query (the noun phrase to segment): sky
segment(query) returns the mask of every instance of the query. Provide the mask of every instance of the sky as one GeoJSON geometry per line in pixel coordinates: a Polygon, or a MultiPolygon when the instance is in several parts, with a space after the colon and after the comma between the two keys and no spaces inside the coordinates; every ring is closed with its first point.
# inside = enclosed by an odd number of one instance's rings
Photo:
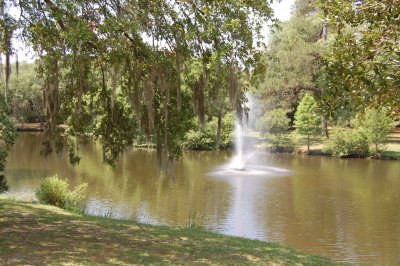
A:
{"type": "MultiPolygon", "coordinates": [[[[293,5],[295,0],[281,0],[280,3],[276,2],[273,3],[272,6],[273,9],[277,18],[282,21],[285,21],[289,19],[291,15],[291,9],[293,5]]],[[[31,62],[35,59],[33,53],[28,51],[29,49],[24,48],[22,44],[18,42],[19,43],[15,43],[18,55],[18,60],[21,61],[27,61],[31,62]]],[[[12,62],[15,62],[16,59],[14,55],[12,58],[12,62]]],[[[268,36],[267,32],[264,36],[268,36]]]]}
{"type": "Polygon", "coordinates": [[[272,6],[274,10],[275,14],[276,17],[282,21],[285,21],[289,19],[291,15],[291,8],[294,4],[295,0],[283,0],[279,3],[275,2],[272,6]]]}

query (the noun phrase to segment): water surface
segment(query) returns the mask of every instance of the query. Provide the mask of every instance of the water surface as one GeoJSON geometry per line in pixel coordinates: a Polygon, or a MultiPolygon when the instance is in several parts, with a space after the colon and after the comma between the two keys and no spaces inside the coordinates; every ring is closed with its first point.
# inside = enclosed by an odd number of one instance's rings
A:
{"type": "Polygon", "coordinates": [[[287,170],[285,174],[262,176],[214,176],[210,174],[233,157],[229,152],[187,152],[175,165],[175,177],[167,177],[158,171],[155,151],[131,149],[124,153],[115,169],[102,164],[101,145],[90,143],[80,148],[81,162],[75,167],[70,165],[65,154],[54,154],[45,159],[39,155],[41,139],[41,134],[22,133],[11,151],[5,173],[5,181],[10,193],[26,192],[31,194],[37,188],[42,178],[55,174],[68,179],[72,186],[84,182],[89,184],[87,212],[98,215],[110,215],[117,218],[132,219],[150,223],[185,226],[193,222],[222,233],[278,242],[311,253],[322,254],[337,260],[389,264],[400,264],[400,162],[356,159],[337,159],[327,157],[255,154],[249,163],[261,166],[287,170]]]}

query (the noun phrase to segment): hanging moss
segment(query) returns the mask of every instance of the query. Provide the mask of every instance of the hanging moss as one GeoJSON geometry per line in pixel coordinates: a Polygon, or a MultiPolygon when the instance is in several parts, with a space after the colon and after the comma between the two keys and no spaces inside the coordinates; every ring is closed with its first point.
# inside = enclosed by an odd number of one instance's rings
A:
{"type": "Polygon", "coordinates": [[[195,109],[196,112],[199,118],[200,124],[203,125],[205,124],[205,105],[204,101],[205,79],[204,74],[202,74],[197,81],[195,85],[194,97],[195,109]]]}
{"type": "Polygon", "coordinates": [[[59,126],[60,122],[59,112],[60,108],[59,95],[59,60],[56,54],[48,54],[42,61],[44,71],[43,75],[44,79],[44,106],[46,119],[47,123],[45,125],[43,145],[44,145],[43,153],[47,155],[51,153],[54,146],[56,151],[56,152],[60,152],[63,146],[63,142],[60,135],[61,134],[59,126]]]}
{"type": "Polygon", "coordinates": [[[16,75],[18,78],[19,74],[19,65],[18,54],[16,54],[16,64],[15,62],[16,66],[16,75]]]}
{"type": "MultiPolygon", "coordinates": [[[[145,133],[148,139],[156,138],[157,146],[168,155],[178,154],[180,144],[176,137],[183,135],[177,129],[184,131],[188,125],[180,121],[186,127],[181,127],[176,118],[190,118],[197,113],[203,125],[207,115],[209,119],[218,111],[219,116],[228,109],[225,105],[225,98],[230,97],[231,108],[241,109],[241,96],[238,78],[238,65],[243,63],[249,57],[249,53],[240,51],[250,51],[253,46],[251,42],[255,24],[248,23],[240,17],[241,29],[232,28],[238,18],[231,15],[256,10],[253,14],[259,18],[268,18],[270,11],[268,4],[256,6],[249,1],[239,7],[231,3],[224,5],[208,1],[199,1],[194,16],[188,14],[194,10],[186,3],[175,1],[168,4],[162,1],[158,4],[154,2],[139,1],[136,5],[128,1],[95,2],[87,1],[67,1],[68,3],[51,0],[44,1],[24,1],[19,26],[42,60],[42,71],[45,82],[44,90],[45,110],[47,122],[44,140],[45,151],[51,152],[55,147],[60,147],[58,139],[58,125],[66,120],[73,129],[71,134],[84,134],[92,130],[101,139],[105,148],[105,161],[114,158],[133,137],[131,130],[126,124],[133,124],[145,133]],[[198,60],[201,70],[187,83],[185,69],[191,59],[198,60]],[[224,75],[218,76],[219,85],[211,75],[219,75],[219,70],[210,69],[213,54],[218,54],[220,61],[218,67],[224,70],[224,75]],[[237,50],[231,69],[227,65],[225,55],[231,54],[233,50],[237,50]],[[148,44],[143,37],[144,33],[157,42],[157,45],[148,44]],[[204,20],[203,10],[207,9],[213,24],[204,20]],[[241,47],[231,47],[222,43],[230,43],[241,47]],[[188,108],[192,96],[193,108],[188,108]]],[[[8,69],[6,65],[6,77],[8,69]]]]}
{"type": "Polygon", "coordinates": [[[181,71],[182,65],[181,67],[182,62],[181,62],[182,60],[180,52],[180,41],[178,41],[177,44],[177,49],[175,53],[176,67],[176,91],[177,105],[177,109],[180,110],[181,108],[182,103],[181,102],[181,71]]]}
{"type": "Polygon", "coordinates": [[[2,58],[2,54],[0,51],[0,80],[4,79],[3,78],[3,62],[2,64],[3,60],[2,58]]]}

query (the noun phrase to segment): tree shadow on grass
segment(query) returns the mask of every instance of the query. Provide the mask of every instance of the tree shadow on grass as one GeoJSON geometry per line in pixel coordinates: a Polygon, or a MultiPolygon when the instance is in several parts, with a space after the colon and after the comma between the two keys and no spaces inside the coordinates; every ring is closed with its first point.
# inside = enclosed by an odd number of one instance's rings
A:
{"type": "Polygon", "coordinates": [[[202,229],[183,229],[164,227],[158,227],[137,224],[130,221],[120,221],[103,218],[90,217],[71,214],[57,208],[36,204],[31,204],[0,200],[0,264],[31,264],[35,265],[52,264],[122,264],[185,264],[189,263],[202,264],[247,264],[271,262],[289,264],[305,260],[328,263],[327,259],[301,254],[293,250],[274,244],[268,244],[264,242],[228,237],[208,232],[202,229]]]}

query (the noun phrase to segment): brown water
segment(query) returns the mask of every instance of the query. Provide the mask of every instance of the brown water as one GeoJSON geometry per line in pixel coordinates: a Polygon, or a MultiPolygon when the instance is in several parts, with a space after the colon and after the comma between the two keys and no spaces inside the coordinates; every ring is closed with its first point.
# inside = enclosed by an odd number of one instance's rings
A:
{"type": "Polygon", "coordinates": [[[86,182],[90,185],[87,212],[98,215],[109,215],[120,218],[133,218],[143,222],[183,226],[193,222],[219,232],[276,242],[311,253],[322,254],[337,260],[400,265],[400,162],[351,159],[346,160],[325,157],[255,154],[251,159],[251,164],[289,170],[281,175],[251,176],[220,176],[214,177],[209,174],[221,165],[227,163],[231,157],[230,152],[187,152],[176,164],[176,177],[168,178],[158,172],[155,151],[131,149],[122,156],[119,164],[114,169],[101,163],[101,146],[93,142],[81,148],[82,160],[78,166],[70,166],[65,154],[53,155],[46,159],[39,155],[41,135],[25,133],[20,135],[10,154],[5,174],[10,193],[21,192],[33,193],[42,178],[55,174],[68,179],[72,185],[86,182]]]}

